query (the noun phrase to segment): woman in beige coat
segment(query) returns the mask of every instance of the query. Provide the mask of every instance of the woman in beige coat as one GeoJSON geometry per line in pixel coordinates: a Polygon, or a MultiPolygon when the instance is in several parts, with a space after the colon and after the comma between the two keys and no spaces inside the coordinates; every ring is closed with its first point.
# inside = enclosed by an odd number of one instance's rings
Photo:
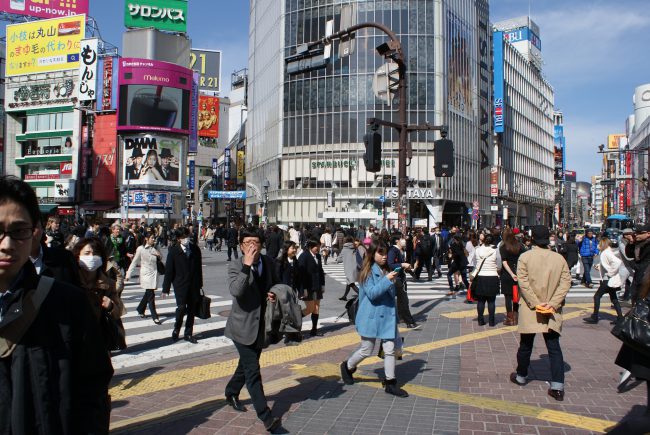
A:
{"type": "Polygon", "coordinates": [[[136,266],[140,264],[140,286],[145,289],[145,293],[137,309],[138,314],[143,318],[145,317],[145,310],[148,304],[154,324],[161,324],[155,306],[155,291],[158,287],[159,282],[158,278],[157,261],[161,256],[160,252],[155,248],[156,236],[151,234],[145,239],[145,244],[137,248],[135,255],[126,274],[126,281],[130,281],[131,277],[136,266]]]}
{"type": "Polygon", "coordinates": [[[564,396],[564,362],[559,340],[562,327],[562,307],[571,286],[571,276],[566,262],[561,255],[548,249],[550,233],[547,227],[539,225],[532,228],[533,248],[520,256],[517,267],[518,282],[523,302],[520,307],[518,330],[521,337],[520,345],[517,355],[517,371],[510,375],[510,380],[517,385],[525,385],[536,333],[542,333],[546,344],[551,365],[551,384],[547,394],[561,402],[564,396]]]}

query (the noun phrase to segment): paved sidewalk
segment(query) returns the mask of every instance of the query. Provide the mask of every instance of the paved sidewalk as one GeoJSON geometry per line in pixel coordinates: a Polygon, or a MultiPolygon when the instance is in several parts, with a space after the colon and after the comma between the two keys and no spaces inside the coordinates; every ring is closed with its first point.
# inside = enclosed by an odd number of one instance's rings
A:
{"type": "MultiPolygon", "coordinates": [[[[598,325],[584,325],[581,319],[587,315],[590,303],[570,303],[565,310],[566,321],[561,341],[566,363],[566,396],[564,402],[557,402],[546,395],[549,368],[542,336],[538,337],[533,354],[529,384],[523,388],[510,383],[508,377],[514,368],[518,337],[514,327],[478,327],[475,320],[475,308],[459,301],[429,301],[413,304],[413,314],[419,313],[422,328],[404,331],[406,356],[398,362],[397,375],[411,397],[402,400],[385,394],[377,378],[383,375],[381,359],[369,358],[354,376],[359,380],[351,387],[340,382],[338,365],[358,346],[359,338],[351,325],[343,324],[328,328],[324,337],[306,339],[300,346],[286,347],[281,344],[265,350],[261,360],[265,389],[274,414],[283,418],[283,426],[287,433],[312,434],[493,434],[498,433],[571,434],[602,433],[627,416],[643,413],[646,394],[644,385],[623,394],[615,392],[620,369],[613,362],[620,346],[611,334],[608,317],[598,325]]],[[[226,406],[222,393],[237,361],[237,352],[230,352],[149,368],[114,378],[112,428],[114,433],[165,434],[222,434],[265,433],[243,389],[241,398],[250,410],[245,413],[237,413],[226,406]]]]}

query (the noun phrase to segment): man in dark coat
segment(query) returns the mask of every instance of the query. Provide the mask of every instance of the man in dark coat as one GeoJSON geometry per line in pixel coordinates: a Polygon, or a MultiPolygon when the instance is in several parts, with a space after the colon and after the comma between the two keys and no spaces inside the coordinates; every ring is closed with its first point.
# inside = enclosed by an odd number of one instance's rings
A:
{"type": "Polygon", "coordinates": [[[228,272],[229,290],[233,298],[231,314],[228,318],[224,334],[233,341],[240,357],[236,370],[226,387],[225,394],[227,403],[238,411],[247,411],[239,400],[239,394],[244,385],[246,385],[258,417],[269,432],[280,427],[280,419],[272,416],[263,389],[259,361],[262,350],[265,345],[265,315],[267,300],[274,302],[276,296],[268,291],[279,282],[275,272],[273,259],[261,254],[262,243],[257,231],[244,229],[240,235],[240,246],[243,257],[230,264],[228,272]]]}
{"type": "Polygon", "coordinates": [[[127,164],[125,168],[125,178],[128,183],[128,180],[139,180],[142,169],[142,161],[144,156],[140,148],[134,148],[131,157],[127,160],[127,164]]]}
{"type": "Polygon", "coordinates": [[[201,250],[194,244],[190,242],[190,233],[187,227],[177,229],[176,236],[178,243],[169,249],[166,261],[162,291],[164,299],[170,292],[171,283],[173,284],[177,307],[175,323],[172,335],[174,341],[178,340],[184,317],[187,316],[183,339],[191,343],[198,343],[193,336],[193,328],[195,313],[195,307],[200,295],[200,291],[203,286],[201,250]]]}
{"type": "Polygon", "coordinates": [[[94,318],[87,298],[80,289],[47,277],[39,277],[33,264],[29,259],[33,244],[38,243],[41,236],[35,229],[40,216],[36,195],[29,185],[13,177],[0,177],[0,434],[68,434],[109,433],[110,401],[107,388],[114,371],[98,323],[94,318]]]}
{"type": "Polygon", "coordinates": [[[634,258],[634,276],[630,291],[631,295],[632,303],[636,302],[640,283],[641,283],[650,263],[650,225],[641,225],[636,228],[633,240],[633,243],[628,243],[625,248],[625,255],[629,258],[634,258]]]}
{"type": "Polygon", "coordinates": [[[33,240],[30,255],[30,259],[38,275],[51,277],[58,281],[78,287],[80,286],[78,269],[78,265],[72,253],[64,248],[50,248],[45,245],[42,226],[38,221],[35,231],[35,236],[33,240]]]}
{"type": "Polygon", "coordinates": [[[172,167],[171,163],[174,157],[169,148],[163,148],[160,155],[161,165],[161,175],[165,181],[179,181],[179,172],[178,168],[172,167]]]}
{"type": "Polygon", "coordinates": [[[283,238],[279,228],[275,225],[271,225],[271,230],[266,238],[266,255],[272,259],[276,259],[282,247],[283,243],[283,238]]]}
{"type": "Polygon", "coordinates": [[[429,229],[425,227],[419,241],[416,251],[417,257],[419,262],[418,267],[414,270],[415,279],[419,280],[423,268],[426,267],[428,276],[428,281],[432,281],[433,270],[432,263],[432,258],[434,247],[434,243],[429,233],[429,229]]]}
{"type": "Polygon", "coordinates": [[[226,234],[226,238],[227,250],[228,257],[227,261],[231,261],[232,254],[234,254],[235,259],[238,259],[238,253],[237,249],[238,239],[238,231],[234,223],[231,222],[226,234]]]}

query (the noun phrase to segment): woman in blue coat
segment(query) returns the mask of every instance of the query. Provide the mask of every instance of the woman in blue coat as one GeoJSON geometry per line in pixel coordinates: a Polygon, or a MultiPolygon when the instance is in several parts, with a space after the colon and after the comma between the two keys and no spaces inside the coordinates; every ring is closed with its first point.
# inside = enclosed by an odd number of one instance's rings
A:
{"type": "Polygon", "coordinates": [[[355,382],[352,376],[360,362],[372,354],[378,339],[382,344],[385,356],[384,361],[385,379],[383,383],[386,393],[401,397],[407,397],[408,393],[398,387],[395,375],[395,359],[396,341],[399,337],[397,333],[397,320],[395,299],[396,295],[395,279],[399,276],[399,271],[389,271],[387,259],[389,247],[384,241],[376,240],[371,244],[365,257],[359,276],[360,287],[359,292],[359,304],[356,316],[356,328],[361,338],[361,346],[350,357],[340,365],[342,378],[345,384],[351,385],[355,382]]]}

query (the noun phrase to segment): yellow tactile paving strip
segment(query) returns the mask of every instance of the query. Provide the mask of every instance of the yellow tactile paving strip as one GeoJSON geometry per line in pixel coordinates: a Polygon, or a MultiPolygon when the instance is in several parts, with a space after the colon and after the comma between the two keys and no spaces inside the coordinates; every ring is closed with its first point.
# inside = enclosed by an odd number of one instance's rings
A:
{"type": "MultiPolygon", "coordinates": [[[[583,416],[571,413],[547,409],[540,407],[502,400],[489,398],[430,387],[407,384],[403,387],[410,395],[425,398],[496,411],[505,414],[534,418],[567,426],[600,433],[604,433],[613,427],[616,423],[611,421],[583,416]]],[[[173,420],[178,417],[186,417],[211,410],[215,411],[225,406],[225,396],[221,395],[155,412],[138,417],[118,422],[111,426],[111,433],[122,433],[173,420]]],[[[339,366],[331,363],[324,363],[311,366],[297,365],[293,367],[294,373],[288,377],[264,384],[267,394],[272,394],[302,384],[299,380],[308,377],[318,378],[322,381],[339,379],[339,366]]],[[[358,374],[354,378],[364,386],[381,389],[382,387],[377,378],[358,374]]],[[[247,392],[242,391],[241,399],[248,399],[247,392]]]]}
{"type": "MultiPolygon", "coordinates": [[[[458,311],[443,313],[439,315],[450,319],[459,319],[476,316],[477,314],[476,308],[471,310],[458,311]]],[[[593,309],[593,303],[570,303],[565,305],[565,308],[593,309]]],[[[616,314],[614,310],[601,308],[600,312],[612,314],[616,314]]],[[[497,314],[506,312],[505,307],[497,307],[496,310],[497,314]]]]}

